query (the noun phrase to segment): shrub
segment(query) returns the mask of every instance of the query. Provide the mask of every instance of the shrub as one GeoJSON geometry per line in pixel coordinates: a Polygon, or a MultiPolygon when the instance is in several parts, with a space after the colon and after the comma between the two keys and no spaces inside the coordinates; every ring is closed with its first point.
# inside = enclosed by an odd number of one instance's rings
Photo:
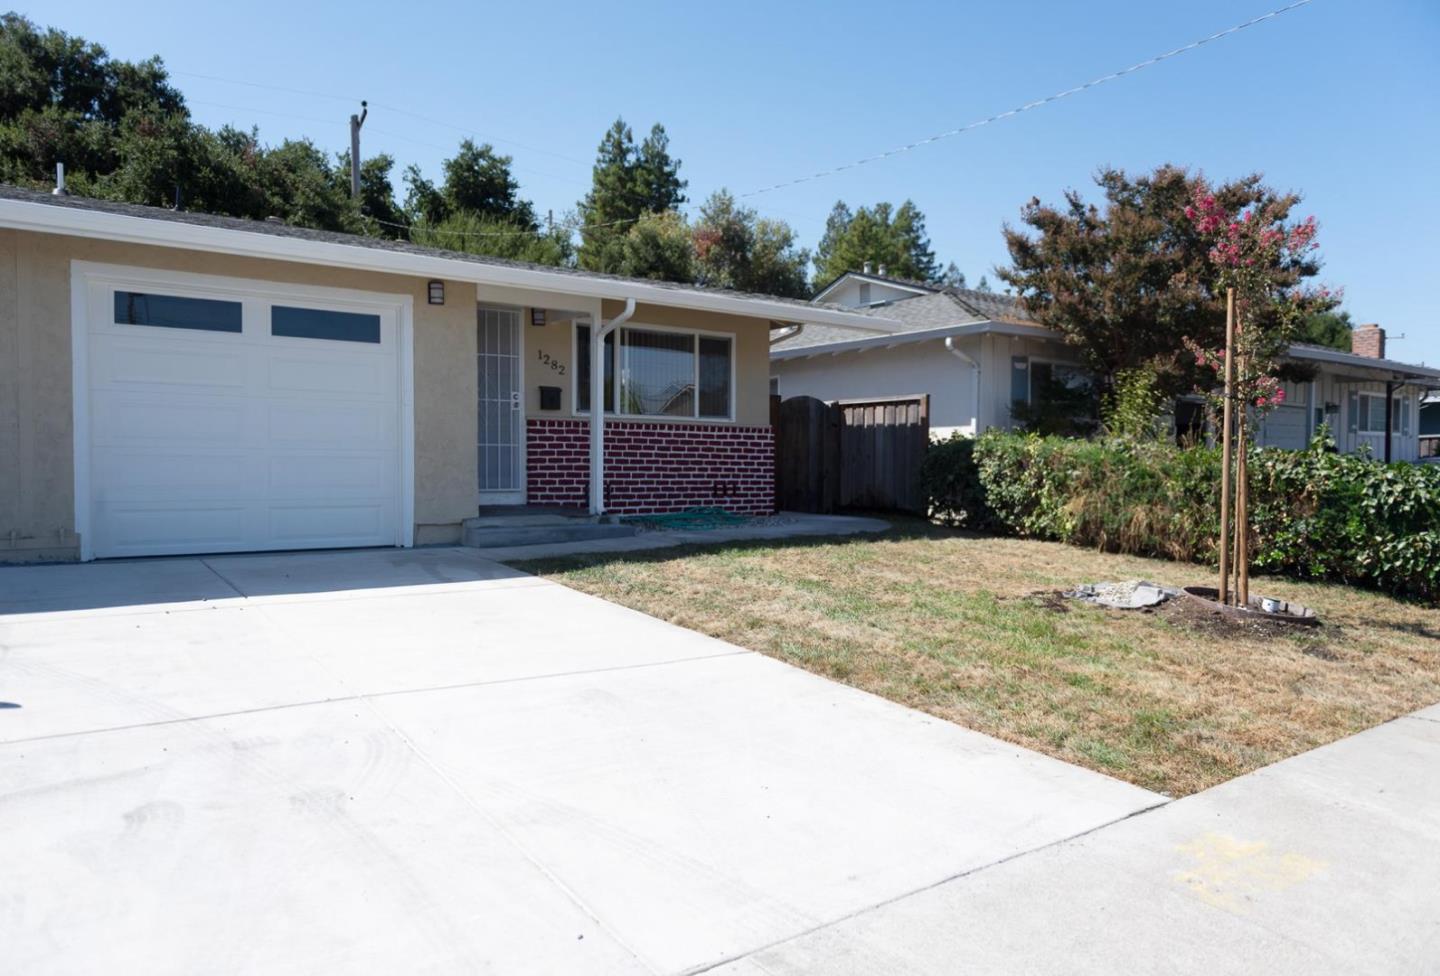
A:
{"type": "Polygon", "coordinates": [[[929,514],[944,524],[982,530],[994,528],[993,517],[985,500],[985,494],[974,459],[975,440],[956,432],[946,440],[931,444],[926,452],[920,471],[921,489],[925,497],[929,514]]]}
{"type": "MultiPolygon", "coordinates": [[[[977,439],[957,437],[933,446],[922,470],[922,483],[934,516],[952,524],[1122,552],[1213,564],[1217,557],[1220,451],[1206,446],[1179,448],[1164,442],[1115,439],[1091,441],[990,432],[977,439]]],[[[1318,442],[1306,451],[1254,449],[1250,455],[1253,564],[1255,568],[1306,578],[1338,580],[1440,602],[1440,466],[1382,463],[1358,455],[1339,455],[1318,442]]]]}

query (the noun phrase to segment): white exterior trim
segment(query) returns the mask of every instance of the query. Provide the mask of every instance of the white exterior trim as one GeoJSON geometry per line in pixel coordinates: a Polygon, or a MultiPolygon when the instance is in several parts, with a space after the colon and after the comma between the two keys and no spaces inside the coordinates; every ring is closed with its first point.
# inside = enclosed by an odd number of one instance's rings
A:
{"type": "Polygon", "coordinates": [[[398,505],[395,546],[407,548],[414,546],[415,462],[413,303],[412,296],[183,272],[74,260],[70,262],[71,293],[72,389],[75,529],[80,536],[80,561],[93,561],[90,405],[89,320],[89,288],[97,282],[124,285],[142,284],[233,295],[238,299],[260,297],[272,301],[286,299],[319,303],[347,303],[391,308],[396,316],[399,465],[398,505]]]}
{"type": "Polygon", "coordinates": [[[771,361],[803,358],[876,348],[882,348],[940,338],[993,334],[1060,341],[1060,336],[1052,330],[1040,326],[988,320],[957,325],[820,344],[791,348],[772,349],[770,355],[771,361]]]}
{"type": "Polygon", "coordinates": [[[588,274],[500,264],[261,233],[238,229],[124,215],[97,210],[0,198],[0,227],[44,233],[67,235],[398,274],[531,289],[585,297],[624,300],[774,319],[782,322],[832,325],[872,333],[898,332],[900,323],[879,317],[776,300],[626,280],[588,274]]]}
{"type": "Polygon", "coordinates": [[[94,557],[91,523],[91,500],[89,378],[88,291],[89,281],[87,269],[104,267],[72,260],[70,271],[71,337],[72,361],[72,424],[74,527],[79,539],[79,559],[83,562],[93,561],[94,557]]]}
{"type": "Polygon", "coordinates": [[[852,279],[865,282],[882,284],[888,287],[909,292],[917,296],[935,293],[941,289],[928,289],[913,285],[903,284],[896,280],[881,276],[869,275],[862,272],[850,271],[838,277],[813,297],[811,301],[821,301],[830,293],[852,279]]]}

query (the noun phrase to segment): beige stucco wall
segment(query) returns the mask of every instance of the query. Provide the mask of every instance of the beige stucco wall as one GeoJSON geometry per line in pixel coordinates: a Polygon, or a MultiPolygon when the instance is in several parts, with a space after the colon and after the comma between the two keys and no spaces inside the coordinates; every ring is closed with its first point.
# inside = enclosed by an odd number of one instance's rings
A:
{"type": "MultiPolygon", "coordinates": [[[[638,326],[650,325],[693,329],[733,336],[736,361],[735,421],[675,420],[690,423],[732,423],[742,425],[768,425],[769,320],[693,310],[640,304],[629,323],[638,326]]],[[[523,314],[525,387],[527,418],[573,418],[573,390],[575,366],[574,320],[550,321],[543,327],[531,326],[529,308],[523,314]],[[540,410],[539,388],[543,385],[561,388],[561,409],[554,411],[540,410]]],[[[602,314],[607,321],[623,312],[623,303],[604,301],[602,314]]]]}
{"type": "Polygon", "coordinates": [[[406,295],[413,297],[415,397],[415,512],[417,545],[458,539],[458,522],[474,513],[476,424],[475,325],[475,286],[447,281],[445,306],[427,305],[424,279],[45,234],[0,230],[0,560],[75,559],[71,376],[70,261],[76,260],[406,295]]]}

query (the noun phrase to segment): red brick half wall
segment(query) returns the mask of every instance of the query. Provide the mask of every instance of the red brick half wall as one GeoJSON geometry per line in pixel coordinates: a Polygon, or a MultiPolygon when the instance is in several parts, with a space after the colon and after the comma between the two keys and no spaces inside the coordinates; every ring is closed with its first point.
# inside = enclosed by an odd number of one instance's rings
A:
{"type": "MultiPolygon", "coordinates": [[[[605,428],[606,511],[623,515],[671,512],[699,506],[718,506],[740,514],[763,515],[774,511],[774,440],[772,428],[699,424],[608,421],[605,428]]],[[[589,426],[586,420],[530,419],[527,425],[527,465],[528,503],[536,505],[584,506],[588,504],[589,454],[589,426]]]]}

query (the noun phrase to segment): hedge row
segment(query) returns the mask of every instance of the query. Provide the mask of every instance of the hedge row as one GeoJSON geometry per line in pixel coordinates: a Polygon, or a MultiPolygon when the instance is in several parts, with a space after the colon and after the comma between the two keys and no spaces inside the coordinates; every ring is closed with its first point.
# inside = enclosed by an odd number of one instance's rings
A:
{"type": "MultiPolygon", "coordinates": [[[[991,432],[974,439],[957,436],[931,447],[921,472],[932,515],[950,524],[1121,552],[1214,564],[1218,534],[1219,450],[1207,447],[1178,448],[1164,443],[1117,440],[1082,440],[991,432]]],[[[1251,455],[1252,550],[1256,570],[1363,585],[1440,603],[1440,465],[1386,464],[1358,455],[1341,455],[1317,446],[1304,452],[1256,448],[1251,455]]]]}

